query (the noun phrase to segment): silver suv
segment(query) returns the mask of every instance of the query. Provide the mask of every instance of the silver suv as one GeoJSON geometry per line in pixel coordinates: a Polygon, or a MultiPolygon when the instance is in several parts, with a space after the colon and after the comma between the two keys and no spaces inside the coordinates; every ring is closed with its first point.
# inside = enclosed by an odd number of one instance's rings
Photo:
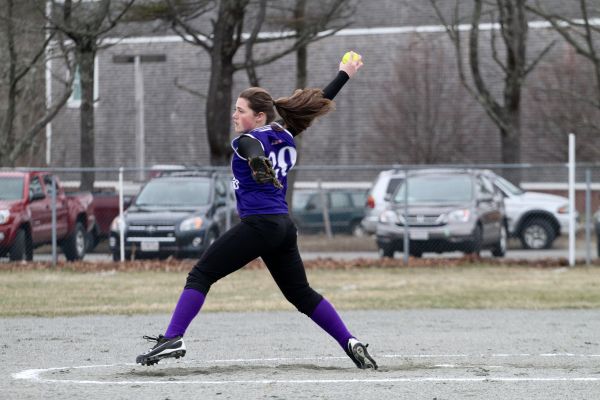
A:
{"type": "Polygon", "coordinates": [[[553,241],[563,232],[568,232],[569,221],[568,204],[567,198],[550,194],[524,191],[507,180],[491,171],[486,170],[485,174],[500,191],[504,197],[507,216],[507,224],[509,235],[520,239],[523,249],[546,249],[552,247],[553,241]]]}
{"type": "Polygon", "coordinates": [[[409,242],[409,254],[415,257],[421,257],[424,252],[435,252],[462,251],[466,253],[477,254],[483,249],[490,249],[495,257],[504,257],[506,250],[507,234],[503,198],[488,178],[480,170],[419,170],[411,172],[394,194],[386,210],[381,214],[376,233],[376,242],[382,257],[393,257],[395,251],[403,251],[405,224],[408,224],[409,242]]]}

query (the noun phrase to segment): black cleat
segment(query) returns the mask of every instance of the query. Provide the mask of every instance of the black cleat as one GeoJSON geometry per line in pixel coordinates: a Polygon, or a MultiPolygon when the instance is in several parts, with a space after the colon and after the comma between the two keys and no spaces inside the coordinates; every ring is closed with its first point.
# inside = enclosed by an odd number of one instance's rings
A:
{"type": "Polygon", "coordinates": [[[182,337],[178,336],[170,339],[166,338],[161,334],[157,337],[144,336],[143,338],[149,341],[157,341],[156,345],[147,352],[136,357],[136,363],[148,366],[158,363],[158,361],[164,358],[179,358],[185,356],[186,348],[182,337]]]}
{"type": "Polygon", "coordinates": [[[370,355],[367,350],[368,344],[366,345],[363,344],[355,338],[351,338],[348,342],[346,350],[347,355],[351,358],[358,368],[363,369],[373,368],[375,371],[378,367],[374,359],[370,355]]]}

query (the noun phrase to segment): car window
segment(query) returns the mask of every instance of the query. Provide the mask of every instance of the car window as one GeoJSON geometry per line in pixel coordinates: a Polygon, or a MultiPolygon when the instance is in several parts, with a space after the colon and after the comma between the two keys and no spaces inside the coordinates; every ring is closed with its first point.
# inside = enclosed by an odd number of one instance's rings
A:
{"type": "Polygon", "coordinates": [[[524,193],[521,189],[516,186],[509,181],[500,176],[496,176],[494,181],[495,185],[499,187],[502,191],[506,193],[510,193],[514,195],[520,195],[524,193]]]}
{"type": "Polygon", "coordinates": [[[365,192],[362,192],[358,193],[351,193],[351,197],[352,201],[354,207],[361,207],[365,206],[367,197],[367,193],[365,192]]]}
{"type": "Polygon", "coordinates": [[[398,187],[404,180],[404,178],[391,178],[388,184],[386,191],[386,195],[390,196],[395,192],[398,187]]]}
{"type": "Polygon", "coordinates": [[[37,194],[43,194],[43,190],[39,177],[36,176],[31,180],[29,190],[30,197],[32,197],[37,194]]]}
{"type": "Polygon", "coordinates": [[[44,175],[43,180],[44,178],[44,185],[45,185],[48,196],[52,196],[54,186],[52,184],[52,176],[50,175],[44,175]]]}
{"type": "Polygon", "coordinates": [[[297,210],[305,209],[307,205],[312,193],[310,193],[299,191],[294,191],[293,204],[293,208],[297,210]]]}
{"type": "Polygon", "coordinates": [[[473,199],[473,186],[471,177],[467,175],[424,175],[420,176],[410,177],[402,184],[394,197],[394,202],[400,203],[404,202],[405,194],[408,185],[408,203],[436,203],[449,204],[469,201],[473,199]]]}
{"type": "Polygon", "coordinates": [[[0,200],[17,200],[22,199],[23,191],[24,179],[19,177],[8,177],[4,178],[0,178],[0,200]]]}
{"type": "Polygon", "coordinates": [[[493,186],[488,180],[483,177],[478,177],[476,180],[478,187],[478,191],[482,194],[487,196],[491,196],[494,194],[494,190],[493,186]]]}
{"type": "Polygon", "coordinates": [[[320,194],[318,193],[314,193],[309,196],[309,198],[306,207],[310,209],[322,209],[322,198],[320,194]]]}
{"type": "Polygon", "coordinates": [[[215,192],[217,200],[221,200],[225,201],[227,193],[227,188],[226,184],[223,180],[217,179],[215,182],[215,192]]]}
{"type": "Polygon", "coordinates": [[[141,206],[182,206],[180,207],[208,205],[210,200],[210,180],[186,179],[159,179],[152,180],[146,184],[136,199],[136,205],[141,206]]]}
{"type": "Polygon", "coordinates": [[[334,192],[330,193],[330,201],[331,207],[332,209],[341,208],[348,208],[352,206],[350,197],[349,197],[347,193],[343,193],[334,192]]]}

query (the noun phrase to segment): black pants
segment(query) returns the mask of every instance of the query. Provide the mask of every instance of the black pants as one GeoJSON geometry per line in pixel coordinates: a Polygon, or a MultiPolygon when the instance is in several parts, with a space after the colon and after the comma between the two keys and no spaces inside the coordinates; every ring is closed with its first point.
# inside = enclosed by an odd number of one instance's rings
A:
{"type": "Polygon", "coordinates": [[[205,252],[189,274],[187,280],[185,288],[195,289],[206,295],[214,282],[241,268],[249,262],[258,257],[262,258],[278,286],[286,298],[301,312],[310,316],[323,297],[309,286],[304,268],[297,245],[297,230],[291,218],[287,215],[255,215],[244,218],[240,223],[232,228],[213,243],[205,252]]]}

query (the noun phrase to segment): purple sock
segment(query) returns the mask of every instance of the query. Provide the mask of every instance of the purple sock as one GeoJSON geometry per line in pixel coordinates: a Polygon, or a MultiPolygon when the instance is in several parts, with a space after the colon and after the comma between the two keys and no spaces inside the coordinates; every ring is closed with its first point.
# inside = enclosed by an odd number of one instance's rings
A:
{"type": "Polygon", "coordinates": [[[353,337],[348,330],[333,306],[324,297],[317,306],[311,316],[311,319],[334,338],[344,350],[346,348],[348,340],[353,337]]]}
{"type": "Polygon", "coordinates": [[[180,297],[172,316],[170,323],[164,336],[167,338],[172,338],[178,336],[183,336],[189,325],[193,319],[199,312],[205,300],[205,295],[199,291],[192,289],[184,289],[180,297]]]}

